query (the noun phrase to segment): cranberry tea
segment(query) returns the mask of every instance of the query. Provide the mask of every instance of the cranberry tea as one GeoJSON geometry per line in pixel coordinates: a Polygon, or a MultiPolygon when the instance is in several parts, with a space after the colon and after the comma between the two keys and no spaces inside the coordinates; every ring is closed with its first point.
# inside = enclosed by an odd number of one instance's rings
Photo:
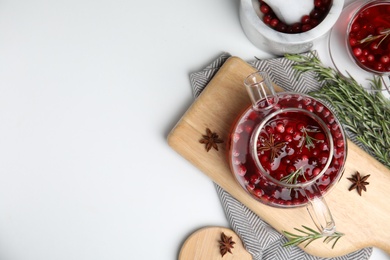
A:
{"type": "Polygon", "coordinates": [[[350,22],[348,29],[348,38],[347,43],[352,56],[359,66],[367,70],[377,73],[386,73],[390,72],[390,1],[374,1],[359,10],[354,16],[350,22]]]}
{"type": "Polygon", "coordinates": [[[262,202],[269,205],[281,207],[289,207],[305,205],[308,201],[302,189],[286,187],[277,183],[290,184],[304,184],[314,181],[323,193],[327,192],[339,178],[342,172],[346,154],[346,148],[345,137],[338,121],[329,109],[320,102],[308,96],[290,93],[277,93],[278,101],[267,113],[257,111],[250,107],[241,117],[236,124],[231,135],[230,158],[232,171],[239,182],[249,193],[262,202]],[[265,116],[269,120],[264,120],[265,116]]]}

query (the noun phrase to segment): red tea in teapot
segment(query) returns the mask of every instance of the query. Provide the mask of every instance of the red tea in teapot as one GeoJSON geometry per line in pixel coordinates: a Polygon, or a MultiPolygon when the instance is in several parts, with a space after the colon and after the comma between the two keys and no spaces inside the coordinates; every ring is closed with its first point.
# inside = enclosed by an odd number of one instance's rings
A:
{"type": "Polygon", "coordinates": [[[274,117],[262,128],[256,142],[257,156],[265,171],[277,180],[291,184],[308,182],[315,177],[329,164],[330,150],[333,145],[322,128],[319,123],[309,116],[298,112],[285,112],[274,117]]]}
{"type": "Polygon", "coordinates": [[[307,182],[315,182],[323,193],[329,190],[339,178],[342,172],[346,154],[345,136],[337,119],[329,109],[320,102],[306,95],[287,93],[279,93],[278,98],[278,103],[266,112],[259,112],[250,107],[240,118],[235,125],[231,134],[230,153],[231,168],[236,178],[243,187],[257,199],[269,205],[283,207],[301,206],[307,203],[307,198],[301,189],[284,187],[277,182],[289,184],[303,184],[307,182]]]}

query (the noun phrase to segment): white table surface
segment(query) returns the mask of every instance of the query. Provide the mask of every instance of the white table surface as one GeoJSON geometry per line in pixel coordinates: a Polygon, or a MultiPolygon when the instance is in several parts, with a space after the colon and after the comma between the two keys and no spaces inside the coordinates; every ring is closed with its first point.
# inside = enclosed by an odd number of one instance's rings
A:
{"type": "MultiPolygon", "coordinates": [[[[170,148],[166,140],[167,135],[193,100],[188,74],[202,68],[224,51],[248,60],[271,57],[251,44],[242,31],[238,16],[239,0],[158,1],[88,0],[2,0],[0,4],[0,251],[0,260],[83,260],[176,259],[182,242],[198,228],[215,225],[229,227],[212,181],[170,148]]],[[[390,259],[385,253],[375,248],[372,260],[390,259]]],[[[315,46],[326,63],[326,42],[315,46]]]]}

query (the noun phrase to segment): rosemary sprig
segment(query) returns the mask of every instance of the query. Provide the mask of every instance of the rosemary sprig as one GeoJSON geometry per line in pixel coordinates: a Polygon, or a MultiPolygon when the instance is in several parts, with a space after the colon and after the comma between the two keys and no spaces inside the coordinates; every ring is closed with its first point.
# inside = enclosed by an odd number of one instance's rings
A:
{"type": "Polygon", "coordinates": [[[309,132],[319,132],[319,130],[315,129],[309,129],[305,127],[302,129],[303,135],[301,141],[300,150],[302,151],[303,146],[306,146],[310,151],[310,148],[314,148],[315,146],[314,142],[312,141],[319,141],[313,137],[312,138],[309,134],[309,132]]]}
{"type": "Polygon", "coordinates": [[[320,90],[309,93],[312,96],[323,100],[327,102],[333,107],[345,129],[351,133],[355,134],[357,138],[369,153],[377,158],[382,163],[390,169],[390,103],[379,90],[382,88],[380,78],[375,76],[370,80],[370,84],[372,91],[366,91],[352,76],[346,77],[332,68],[323,66],[318,58],[313,54],[307,56],[299,54],[285,54],[286,58],[295,62],[293,66],[298,75],[305,72],[313,72],[317,80],[324,84],[320,90]]]}
{"type": "Polygon", "coordinates": [[[390,34],[390,28],[386,28],[381,30],[378,35],[370,35],[359,41],[360,44],[368,42],[371,42],[376,40],[382,38],[378,43],[376,46],[377,48],[390,34]]]}
{"type": "Polygon", "coordinates": [[[310,228],[306,226],[302,225],[304,229],[304,230],[296,228],[293,228],[297,231],[301,233],[302,234],[294,234],[290,232],[284,231],[282,231],[284,235],[288,238],[289,241],[284,244],[283,246],[295,246],[304,243],[306,243],[304,247],[306,247],[312,242],[317,239],[324,238],[323,242],[326,243],[333,241],[332,249],[333,249],[338,241],[345,234],[338,232],[334,232],[333,234],[329,235],[323,234],[310,228]]]}
{"type": "Polygon", "coordinates": [[[293,172],[287,175],[280,179],[281,182],[284,182],[288,184],[296,184],[299,176],[302,175],[305,177],[303,174],[303,169],[301,166],[300,168],[293,172]]]}

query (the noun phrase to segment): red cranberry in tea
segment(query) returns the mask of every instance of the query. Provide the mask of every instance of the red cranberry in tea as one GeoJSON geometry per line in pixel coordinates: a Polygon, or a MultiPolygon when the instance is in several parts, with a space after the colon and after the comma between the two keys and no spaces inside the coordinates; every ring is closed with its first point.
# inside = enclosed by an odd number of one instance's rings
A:
{"type": "Polygon", "coordinates": [[[276,131],[280,133],[284,133],[285,132],[285,128],[283,124],[284,123],[278,123],[276,126],[276,131]]]}
{"type": "Polygon", "coordinates": [[[382,57],[381,55],[380,61],[385,64],[390,62],[390,56],[388,55],[383,55],[382,57]]]}
{"type": "Polygon", "coordinates": [[[363,53],[361,48],[357,47],[353,49],[353,52],[356,57],[358,57],[362,55],[362,53],[363,53]]]}

